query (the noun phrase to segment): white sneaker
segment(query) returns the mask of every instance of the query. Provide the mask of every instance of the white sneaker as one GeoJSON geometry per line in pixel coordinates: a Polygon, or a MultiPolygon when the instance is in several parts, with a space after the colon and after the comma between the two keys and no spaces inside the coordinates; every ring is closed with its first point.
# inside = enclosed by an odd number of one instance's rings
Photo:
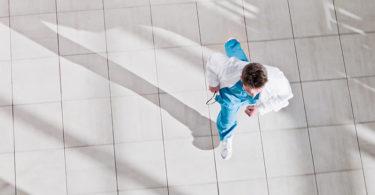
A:
{"type": "Polygon", "coordinates": [[[232,152],[232,136],[230,137],[225,140],[220,143],[222,143],[221,148],[221,155],[222,159],[227,160],[231,158],[232,152]]]}

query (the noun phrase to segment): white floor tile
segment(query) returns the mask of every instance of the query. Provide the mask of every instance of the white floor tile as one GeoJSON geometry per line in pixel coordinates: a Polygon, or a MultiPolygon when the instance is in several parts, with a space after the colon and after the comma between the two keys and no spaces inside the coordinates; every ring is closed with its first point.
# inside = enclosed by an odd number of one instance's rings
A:
{"type": "Polygon", "coordinates": [[[149,5],[150,1],[151,0],[136,0],[138,1],[130,0],[104,0],[104,7],[107,9],[120,8],[129,7],[142,6],[149,5]]]}
{"type": "Polygon", "coordinates": [[[309,36],[321,35],[336,34],[338,33],[336,21],[335,12],[333,6],[332,0],[315,1],[305,0],[291,0],[289,1],[291,17],[293,25],[294,34],[296,37],[309,36]]]}
{"type": "Polygon", "coordinates": [[[10,16],[9,15],[9,0],[0,0],[0,17],[10,16]]]}
{"type": "MultiPolygon", "coordinates": [[[[198,149],[191,144],[191,139],[184,139],[180,140],[171,140],[165,142],[165,146],[168,180],[169,186],[185,185],[194,184],[200,184],[214,182],[216,181],[215,171],[214,164],[214,159],[213,154],[211,150],[202,150],[198,149]]],[[[208,141],[212,139],[209,137],[204,137],[202,138],[198,138],[208,141]]]]}
{"type": "Polygon", "coordinates": [[[131,95],[135,96],[147,94],[158,94],[158,85],[157,72],[155,60],[155,54],[153,49],[149,49],[147,50],[143,50],[127,52],[110,53],[108,57],[109,61],[109,66],[111,85],[111,94],[113,97],[122,96],[126,96],[131,95]]]}
{"type": "Polygon", "coordinates": [[[10,31],[9,22],[9,18],[0,18],[0,42],[2,43],[0,46],[0,61],[8,61],[11,59],[10,40],[10,31]]]}
{"type": "Polygon", "coordinates": [[[186,46],[196,45],[200,45],[199,30],[197,12],[196,4],[194,3],[188,4],[182,4],[160,5],[152,7],[152,17],[155,39],[155,47],[161,48],[163,47],[186,46]],[[169,18],[168,21],[164,19],[169,18]]]}
{"type": "Polygon", "coordinates": [[[345,126],[334,126],[326,127],[310,128],[310,133],[312,149],[315,163],[315,169],[317,173],[335,171],[355,169],[361,169],[361,161],[358,148],[358,143],[356,137],[356,133],[353,125],[347,125],[345,126]]]}
{"type": "Polygon", "coordinates": [[[149,6],[143,6],[141,7],[137,7],[120,9],[106,10],[105,17],[106,23],[108,51],[111,52],[127,51],[131,51],[145,49],[149,49],[153,48],[153,36],[152,34],[153,30],[151,24],[151,15],[149,6]]]}
{"type": "Polygon", "coordinates": [[[312,80],[332,79],[337,78],[345,78],[346,76],[345,70],[339,38],[336,36],[329,37],[309,38],[301,39],[297,39],[296,42],[297,51],[301,76],[301,81],[312,80]]]}
{"type": "Polygon", "coordinates": [[[150,0],[151,5],[166,4],[170,4],[185,3],[193,2],[197,1],[197,2],[202,0],[150,0]]]}
{"type": "Polygon", "coordinates": [[[51,14],[45,14],[35,15],[19,16],[11,17],[10,20],[11,34],[12,56],[12,60],[19,59],[25,59],[57,56],[58,52],[57,30],[56,19],[56,14],[55,13],[51,14]]]}
{"type": "Polygon", "coordinates": [[[65,170],[64,151],[59,149],[60,150],[48,150],[28,152],[22,152],[16,153],[15,159],[16,163],[17,192],[17,194],[22,194],[21,191],[23,191],[27,194],[49,194],[64,195],[67,193],[66,184],[65,170]],[[18,187],[20,191],[18,191],[18,187]]]}
{"type": "Polygon", "coordinates": [[[355,125],[357,126],[358,138],[362,157],[362,161],[364,169],[375,169],[375,145],[373,139],[374,141],[375,133],[375,123],[364,123],[360,124],[355,125]]]}
{"type": "Polygon", "coordinates": [[[304,175],[302,176],[295,176],[285,177],[273,178],[269,179],[269,181],[270,195],[298,195],[302,194],[307,195],[317,195],[317,190],[316,186],[315,177],[314,175],[304,175]]]}
{"type": "Polygon", "coordinates": [[[289,176],[306,174],[310,174],[314,173],[313,163],[311,153],[307,129],[292,129],[294,130],[282,131],[266,131],[262,134],[264,147],[265,162],[267,170],[267,175],[270,177],[289,176]]]}
{"type": "Polygon", "coordinates": [[[94,98],[106,98],[110,97],[109,90],[108,69],[107,62],[105,55],[95,54],[89,54],[85,55],[66,56],[60,58],[61,73],[62,91],[62,96],[63,100],[72,100],[94,98]]]}
{"type": "Polygon", "coordinates": [[[106,41],[104,27],[104,18],[102,10],[95,10],[91,11],[72,12],[62,13],[58,14],[59,27],[58,25],[59,37],[59,46],[61,55],[84,54],[90,53],[105,52],[106,50],[106,41]]]}
{"type": "Polygon", "coordinates": [[[63,102],[64,125],[64,129],[65,143],[66,147],[77,146],[97,145],[102,144],[108,144],[113,143],[113,138],[111,112],[110,103],[109,99],[95,99],[93,100],[73,101],[69,101],[63,102]]]}
{"type": "Polygon", "coordinates": [[[368,195],[374,195],[375,193],[375,186],[373,184],[375,181],[375,169],[365,169],[365,176],[367,191],[368,195]]]}
{"type": "Polygon", "coordinates": [[[292,82],[295,81],[299,81],[299,74],[296,55],[295,49],[293,40],[286,40],[269,41],[255,42],[249,42],[250,52],[250,59],[252,62],[256,62],[267,65],[278,67],[284,73],[288,80],[292,82]]]}
{"type": "Polygon", "coordinates": [[[189,92],[169,94],[160,94],[160,103],[162,111],[161,113],[162,115],[163,128],[165,139],[182,138],[189,138],[191,137],[195,139],[199,137],[211,135],[210,126],[211,121],[208,116],[208,108],[205,103],[206,99],[206,95],[205,91],[200,91],[196,92],[189,92]]]}
{"type": "Polygon", "coordinates": [[[0,107],[0,134],[2,135],[0,138],[0,154],[5,153],[10,153],[14,151],[14,147],[13,128],[12,109],[12,107],[8,106],[10,107],[0,107]]]}
{"type": "Polygon", "coordinates": [[[233,195],[231,194],[242,195],[254,194],[261,195],[266,195],[268,194],[267,183],[266,179],[256,179],[252,180],[243,181],[225,182],[220,182],[219,184],[220,194],[225,195],[233,195]]]}
{"type": "Polygon", "coordinates": [[[224,0],[220,1],[206,1],[198,2],[198,15],[200,27],[202,44],[214,44],[225,43],[225,41],[231,37],[234,37],[241,41],[246,41],[246,31],[244,23],[244,16],[242,6],[242,1],[236,0],[231,1],[224,0]]]}
{"type": "Polygon", "coordinates": [[[77,11],[86,10],[101,9],[103,8],[103,4],[102,0],[82,0],[78,1],[72,0],[57,0],[57,10],[58,12],[67,11],[77,11]]]}
{"type": "Polygon", "coordinates": [[[93,195],[117,195],[117,191],[114,191],[110,192],[103,192],[93,193],[93,195]]]}
{"type": "Polygon", "coordinates": [[[166,188],[154,188],[150,189],[145,189],[133,190],[119,191],[119,195],[168,195],[168,189],[166,188]]]}
{"type": "Polygon", "coordinates": [[[156,50],[156,61],[158,73],[159,87],[167,93],[172,93],[176,92],[206,90],[202,57],[202,49],[198,46],[193,47],[172,48],[166,49],[160,49],[156,50]]]}
{"type": "Polygon", "coordinates": [[[56,11],[56,7],[55,0],[13,0],[8,2],[10,2],[10,14],[13,15],[20,15],[35,14],[48,13],[52,13],[56,11]]]}
{"type": "Polygon", "coordinates": [[[12,105],[12,89],[11,66],[11,62],[9,61],[0,61],[0,106],[12,105]]]}
{"type": "Polygon", "coordinates": [[[335,1],[335,6],[337,11],[337,15],[340,29],[340,32],[349,32],[362,33],[366,31],[375,31],[375,25],[373,21],[375,20],[375,15],[374,11],[375,7],[375,2],[370,0],[360,0],[352,1],[344,0],[335,1]]]}
{"type": "Polygon", "coordinates": [[[221,151],[221,146],[215,149],[217,170],[218,178],[219,182],[231,181],[244,180],[254,179],[265,178],[265,170],[264,166],[261,142],[259,133],[246,133],[240,134],[234,136],[233,141],[233,151],[232,157],[228,160],[223,160],[220,153],[221,151]]]}
{"type": "Polygon", "coordinates": [[[362,171],[360,171],[336,172],[331,173],[319,174],[317,175],[317,179],[319,194],[322,195],[354,195],[352,194],[359,195],[365,195],[366,193],[362,171]]]}
{"type": "Polygon", "coordinates": [[[341,39],[342,43],[342,47],[344,55],[346,66],[348,76],[371,76],[375,75],[375,67],[372,65],[375,60],[375,34],[369,34],[365,36],[359,35],[343,35],[341,39]]]}
{"type": "Polygon", "coordinates": [[[0,154],[0,194],[9,195],[15,195],[15,180],[14,161],[14,155],[13,153],[9,153],[7,154],[0,154]]]}
{"type": "Polygon", "coordinates": [[[25,151],[45,149],[59,148],[63,148],[63,135],[61,107],[61,103],[49,103],[45,104],[20,105],[14,107],[14,125],[15,147],[16,151],[25,151]]]}
{"type": "Polygon", "coordinates": [[[195,195],[216,195],[218,194],[217,185],[216,183],[211,183],[213,184],[196,185],[188,186],[178,186],[170,187],[169,190],[169,194],[172,195],[188,194],[195,195]]]}
{"type": "Polygon", "coordinates": [[[167,186],[166,179],[166,172],[165,167],[163,141],[150,141],[148,142],[137,142],[120,144],[116,145],[116,154],[119,190],[124,190],[144,188],[161,188],[167,186]]]}
{"type": "Polygon", "coordinates": [[[157,95],[146,95],[142,96],[130,96],[118,98],[112,98],[113,126],[115,134],[115,139],[116,143],[127,142],[141,141],[152,140],[162,140],[162,128],[160,111],[159,104],[159,100],[157,95]],[[146,118],[147,122],[144,122],[146,118]]]}
{"type": "MultiPolygon", "coordinates": [[[[288,2],[286,1],[270,0],[272,1],[252,0],[245,0],[244,5],[246,21],[246,25],[248,38],[249,41],[254,40],[265,40],[269,39],[290,38],[292,37],[292,31],[289,12],[288,6],[288,2]]],[[[240,10],[238,7],[236,10],[240,10]]]]}
{"type": "Polygon", "coordinates": [[[59,62],[57,57],[52,58],[48,58],[25,60],[18,60],[12,62],[13,95],[13,100],[14,104],[38,103],[56,101],[61,101],[59,66],[59,62]]]}
{"type": "Polygon", "coordinates": [[[71,148],[66,150],[66,153],[68,194],[98,194],[106,192],[111,192],[116,191],[116,179],[114,158],[113,145],[105,145],[103,146],[95,146],[87,147],[71,148]]]}
{"type": "Polygon", "coordinates": [[[323,125],[345,124],[352,123],[353,120],[349,95],[347,84],[345,80],[332,80],[328,81],[324,81],[310,82],[302,83],[303,90],[306,110],[307,114],[308,122],[310,126],[323,125]]]}
{"type": "Polygon", "coordinates": [[[292,90],[294,97],[289,101],[289,105],[277,112],[271,112],[259,117],[260,121],[261,130],[270,130],[285,129],[298,128],[302,128],[307,126],[305,113],[302,95],[301,89],[301,85],[297,83],[291,85],[292,90]]]}

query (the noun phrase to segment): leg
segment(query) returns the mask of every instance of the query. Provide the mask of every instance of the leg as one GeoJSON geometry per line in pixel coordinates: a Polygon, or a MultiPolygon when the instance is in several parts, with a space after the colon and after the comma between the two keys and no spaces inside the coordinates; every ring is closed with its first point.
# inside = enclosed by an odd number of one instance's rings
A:
{"type": "Polygon", "coordinates": [[[240,43],[235,39],[230,39],[230,40],[226,42],[224,46],[225,48],[226,53],[228,57],[234,57],[242,61],[246,61],[247,62],[249,61],[246,55],[241,47],[240,43]]]}
{"type": "Polygon", "coordinates": [[[236,107],[232,108],[224,107],[226,106],[221,106],[221,109],[219,115],[218,113],[217,122],[217,127],[219,135],[220,141],[226,140],[228,138],[233,134],[234,130],[237,125],[237,114],[238,110],[236,107]]]}
{"type": "Polygon", "coordinates": [[[238,107],[232,108],[228,108],[224,106],[221,106],[221,110],[218,116],[217,122],[217,126],[220,140],[221,144],[221,155],[222,159],[227,160],[231,158],[232,152],[232,139],[234,131],[237,125],[237,120],[236,120],[238,109],[238,107]]]}

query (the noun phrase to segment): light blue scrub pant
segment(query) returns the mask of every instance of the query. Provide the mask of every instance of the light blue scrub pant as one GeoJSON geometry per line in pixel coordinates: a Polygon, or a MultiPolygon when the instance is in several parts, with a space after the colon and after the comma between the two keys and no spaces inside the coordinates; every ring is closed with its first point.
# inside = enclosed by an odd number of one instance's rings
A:
{"type": "MultiPolygon", "coordinates": [[[[234,86],[230,87],[221,88],[219,91],[219,95],[215,97],[216,101],[220,104],[221,110],[217,118],[217,127],[220,141],[224,140],[228,138],[233,134],[234,130],[237,125],[237,115],[238,111],[241,107],[245,105],[256,104],[256,102],[259,98],[259,93],[255,97],[249,96],[243,88],[243,84],[240,79],[234,86]]],[[[229,57],[234,57],[242,61],[249,61],[242,49],[239,42],[235,39],[231,39],[225,43],[224,48],[225,46],[226,55],[229,57]]]]}

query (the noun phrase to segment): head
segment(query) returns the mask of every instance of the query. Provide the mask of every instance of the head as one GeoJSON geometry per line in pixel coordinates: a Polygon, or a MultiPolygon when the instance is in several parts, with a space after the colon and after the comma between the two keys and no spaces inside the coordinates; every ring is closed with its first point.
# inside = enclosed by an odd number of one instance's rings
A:
{"type": "Polygon", "coordinates": [[[243,85],[243,87],[248,94],[252,96],[254,96],[262,91],[263,88],[267,81],[268,81],[267,74],[266,70],[264,66],[258,63],[248,63],[243,69],[242,73],[241,78],[243,85]]]}

